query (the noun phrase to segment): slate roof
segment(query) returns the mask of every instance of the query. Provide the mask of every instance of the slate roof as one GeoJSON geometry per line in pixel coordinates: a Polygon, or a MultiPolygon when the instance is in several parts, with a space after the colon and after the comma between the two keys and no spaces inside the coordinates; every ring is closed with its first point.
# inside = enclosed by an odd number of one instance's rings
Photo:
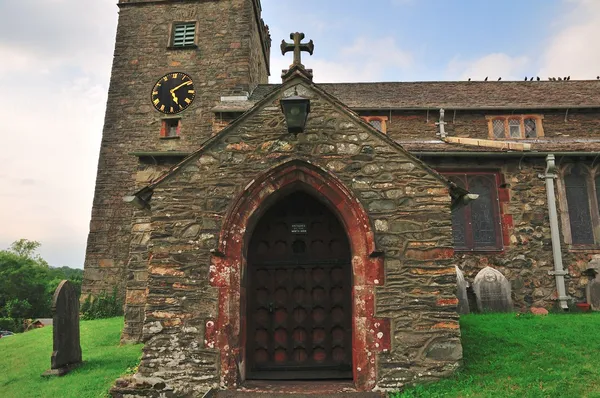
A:
{"type": "MultiPolygon", "coordinates": [[[[485,82],[481,81],[415,82],[348,83],[315,83],[319,87],[335,97],[352,109],[436,109],[442,107],[448,109],[515,109],[519,108],[540,109],[550,109],[576,107],[600,107],[600,80],[572,80],[568,81],[515,81],[485,82]]],[[[249,101],[258,101],[280,86],[280,84],[258,85],[250,96],[249,101]]]]}

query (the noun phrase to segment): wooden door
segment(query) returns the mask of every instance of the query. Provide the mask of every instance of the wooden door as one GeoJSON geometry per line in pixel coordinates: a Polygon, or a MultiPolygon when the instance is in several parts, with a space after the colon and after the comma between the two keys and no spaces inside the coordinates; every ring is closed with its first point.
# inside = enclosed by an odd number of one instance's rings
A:
{"type": "Polygon", "coordinates": [[[322,203],[306,193],[296,192],[285,197],[268,209],[259,222],[250,241],[248,253],[247,328],[248,379],[319,379],[352,378],[351,283],[350,249],[345,231],[335,215],[322,203]]]}

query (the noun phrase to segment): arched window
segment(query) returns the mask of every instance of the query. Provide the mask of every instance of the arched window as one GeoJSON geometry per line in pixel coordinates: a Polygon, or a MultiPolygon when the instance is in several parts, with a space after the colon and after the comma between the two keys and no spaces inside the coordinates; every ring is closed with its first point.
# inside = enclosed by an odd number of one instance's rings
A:
{"type": "MultiPolygon", "coordinates": [[[[568,213],[568,219],[571,241],[566,243],[579,244],[595,244],[593,225],[591,207],[591,200],[597,201],[598,196],[599,192],[597,182],[600,182],[600,176],[592,180],[589,172],[580,164],[567,166],[564,176],[564,187],[568,213]],[[596,186],[593,197],[590,196],[590,183],[596,186]]],[[[597,209],[597,202],[595,202],[595,206],[597,209]]],[[[599,217],[596,213],[595,218],[599,217]]]]}

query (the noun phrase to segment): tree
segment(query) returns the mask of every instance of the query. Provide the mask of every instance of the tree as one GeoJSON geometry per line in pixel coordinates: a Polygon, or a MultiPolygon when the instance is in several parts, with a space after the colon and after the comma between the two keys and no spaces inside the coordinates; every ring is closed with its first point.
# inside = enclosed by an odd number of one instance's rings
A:
{"type": "Polygon", "coordinates": [[[48,268],[49,264],[36,252],[42,244],[36,241],[32,241],[25,239],[20,239],[12,243],[8,251],[13,253],[19,256],[24,258],[33,260],[41,266],[48,268]]]}
{"type": "Polygon", "coordinates": [[[67,267],[53,268],[36,252],[41,246],[40,242],[21,239],[12,244],[8,250],[0,250],[0,317],[6,317],[18,319],[26,318],[47,317],[52,316],[51,309],[51,303],[54,292],[61,280],[67,279],[73,282],[76,288],[80,293],[83,271],[79,269],[72,269],[67,267]]]}
{"type": "Polygon", "coordinates": [[[9,251],[0,251],[0,315],[5,316],[10,316],[9,311],[12,307],[8,304],[11,302],[20,308],[19,313],[22,318],[38,317],[46,317],[51,315],[51,298],[47,295],[48,268],[40,264],[31,258],[24,257],[9,251]],[[29,307],[17,304],[16,303],[24,301],[28,303],[29,307]]]}

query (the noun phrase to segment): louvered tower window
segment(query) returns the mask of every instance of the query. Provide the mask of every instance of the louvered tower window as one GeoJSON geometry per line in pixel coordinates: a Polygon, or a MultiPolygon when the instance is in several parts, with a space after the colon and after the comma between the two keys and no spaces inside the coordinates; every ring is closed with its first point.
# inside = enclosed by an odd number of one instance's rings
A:
{"type": "Polygon", "coordinates": [[[196,23],[192,22],[187,22],[185,23],[175,23],[173,30],[173,47],[182,47],[193,46],[195,43],[196,23]]]}

